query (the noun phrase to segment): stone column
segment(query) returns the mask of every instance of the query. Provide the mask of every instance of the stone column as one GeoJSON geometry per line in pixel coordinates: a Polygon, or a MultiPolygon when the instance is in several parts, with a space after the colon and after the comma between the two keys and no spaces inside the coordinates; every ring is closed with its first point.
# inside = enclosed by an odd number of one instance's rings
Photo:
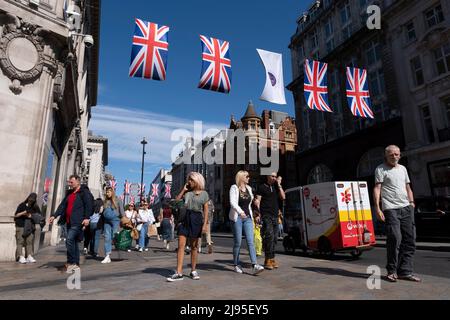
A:
{"type": "Polygon", "coordinates": [[[0,107],[2,111],[2,119],[0,119],[0,174],[2,178],[0,182],[0,188],[5,191],[0,195],[3,210],[0,214],[0,261],[15,261],[15,226],[13,218],[18,204],[23,201],[30,192],[38,192],[37,188],[43,184],[40,180],[40,168],[46,161],[42,148],[47,138],[44,133],[49,125],[47,108],[51,99],[53,80],[55,73],[56,62],[50,51],[44,50],[48,44],[43,37],[43,30],[21,19],[10,14],[0,14],[0,107]]]}

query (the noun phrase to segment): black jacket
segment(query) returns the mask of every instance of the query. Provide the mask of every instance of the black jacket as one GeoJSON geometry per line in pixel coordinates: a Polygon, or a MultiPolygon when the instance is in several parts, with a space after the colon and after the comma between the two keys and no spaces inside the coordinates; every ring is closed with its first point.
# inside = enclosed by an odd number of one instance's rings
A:
{"type": "MultiPolygon", "coordinates": [[[[81,226],[83,220],[89,219],[93,212],[93,207],[94,199],[89,189],[86,185],[81,185],[79,191],[76,196],[73,206],[70,221],[70,226],[81,226]]],[[[71,193],[69,192],[61,203],[56,211],[52,216],[56,217],[61,216],[60,223],[67,223],[65,218],[68,198],[71,193]]]]}

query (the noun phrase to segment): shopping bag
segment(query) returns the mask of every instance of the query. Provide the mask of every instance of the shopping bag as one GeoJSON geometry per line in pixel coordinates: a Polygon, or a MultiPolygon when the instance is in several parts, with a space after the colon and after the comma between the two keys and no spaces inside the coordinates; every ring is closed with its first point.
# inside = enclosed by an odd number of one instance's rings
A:
{"type": "Polygon", "coordinates": [[[262,255],[262,238],[260,232],[260,227],[254,225],[254,241],[256,253],[257,257],[258,256],[262,255]]]}
{"type": "Polygon", "coordinates": [[[138,240],[140,236],[140,235],[139,231],[135,228],[134,227],[131,231],[131,238],[135,240],[138,240]]]}
{"type": "Polygon", "coordinates": [[[116,249],[121,250],[127,250],[131,247],[132,243],[131,231],[126,229],[122,229],[120,232],[115,235],[115,245],[116,249]]]}
{"type": "Polygon", "coordinates": [[[149,224],[147,235],[149,237],[153,236],[157,236],[158,235],[156,226],[155,224],[151,224],[150,226],[149,224]]]}

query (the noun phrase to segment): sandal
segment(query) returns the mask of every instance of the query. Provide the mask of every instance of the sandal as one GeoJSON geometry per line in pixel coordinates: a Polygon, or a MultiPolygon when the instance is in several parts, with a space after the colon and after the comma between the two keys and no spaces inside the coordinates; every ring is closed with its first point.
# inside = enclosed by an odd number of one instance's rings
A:
{"type": "Polygon", "coordinates": [[[406,276],[400,276],[399,279],[404,280],[416,282],[421,282],[421,279],[419,277],[412,275],[408,275],[406,276]]]}
{"type": "Polygon", "coordinates": [[[392,282],[397,282],[397,275],[395,274],[388,274],[386,277],[387,281],[392,282]]]}

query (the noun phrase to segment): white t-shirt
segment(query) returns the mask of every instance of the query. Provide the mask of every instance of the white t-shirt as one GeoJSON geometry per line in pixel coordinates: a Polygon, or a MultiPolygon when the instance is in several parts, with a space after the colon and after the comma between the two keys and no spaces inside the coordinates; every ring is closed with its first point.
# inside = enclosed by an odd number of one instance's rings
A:
{"type": "Polygon", "coordinates": [[[126,210],[125,212],[125,216],[132,221],[132,223],[136,224],[134,223],[136,223],[136,219],[134,218],[132,218],[132,217],[135,212],[133,209],[133,211],[131,210],[126,210]]]}
{"type": "Polygon", "coordinates": [[[375,183],[381,183],[381,192],[382,210],[403,208],[410,205],[407,193],[406,186],[410,181],[406,168],[402,165],[398,164],[395,168],[385,164],[380,164],[375,171],[375,183]]]}
{"type": "Polygon", "coordinates": [[[143,209],[139,210],[139,215],[138,213],[137,219],[138,223],[149,223],[151,224],[156,221],[155,220],[153,213],[151,209],[147,210],[141,210],[143,209]]]}

